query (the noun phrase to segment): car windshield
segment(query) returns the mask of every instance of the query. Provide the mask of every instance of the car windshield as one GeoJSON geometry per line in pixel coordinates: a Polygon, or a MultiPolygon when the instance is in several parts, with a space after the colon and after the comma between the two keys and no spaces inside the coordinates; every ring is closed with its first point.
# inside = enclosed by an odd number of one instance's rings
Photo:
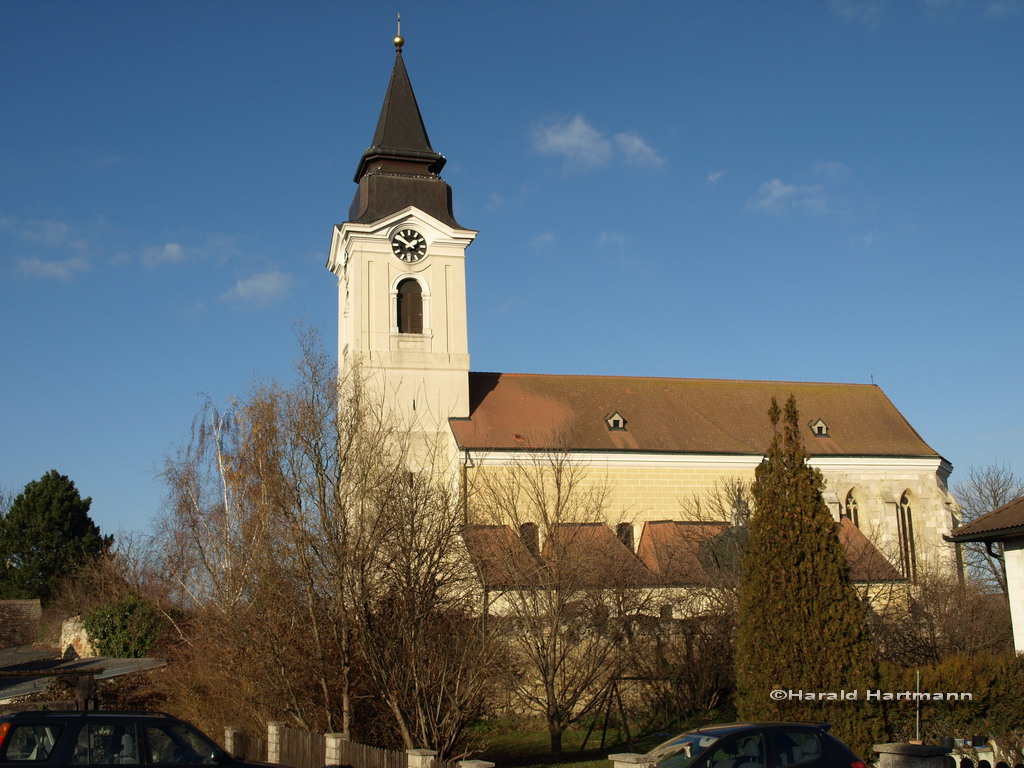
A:
{"type": "Polygon", "coordinates": [[[691,765],[712,745],[719,741],[719,737],[711,734],[689,733],[672,738],[650,751],[647,755],[653,758],[658,768],[687,768],[691,765]]]}

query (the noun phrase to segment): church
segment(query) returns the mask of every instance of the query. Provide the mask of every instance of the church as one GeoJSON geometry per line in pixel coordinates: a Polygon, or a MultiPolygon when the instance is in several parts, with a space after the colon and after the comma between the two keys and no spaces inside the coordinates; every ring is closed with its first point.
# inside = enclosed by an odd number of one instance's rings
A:
{"type": "MultiPolygon", "coordinates": [[[[403,38],[395,37],[396,59],[371,144],[359,159],[354,178],[357,187],[346,221],[335,226],[327,267],[337,277],[339,294],[339,363],[343,372],[361,371],[390,411],[425,444],[440,445],[454,478],[464,486],[483,473],[503,473],[544,452],[563,452],[605,488],[599,519],[583,521],[593,548],[614,559],[631,561],[655,583],[684,586],[694,580],[702,545],[736,524],[736,509],[707,509],[730,483],[751,482],[773,432],[766,413],[773,396],[781,403],[794,395],[802,418],[804,444],[825,480],[825,499],[838,526],[855,582],[912,583],[928,570],[952,568],[952,548],[942,538],[950,533],[956,505],[946,487],[952,466],[923,440],[878,386],[861,384],[595,376],[471,371],[468,341],[466,258],[477,232],[464,227],[455,217],[452,190],[440,175],[447,160],[432,147],[403,59],[403,38]]],[[[483,581],[501,580],[489,558],[499,540],[517,539],[525,551],[543,552],[535,524],[467,526],[465,540],[483,581]]]]}

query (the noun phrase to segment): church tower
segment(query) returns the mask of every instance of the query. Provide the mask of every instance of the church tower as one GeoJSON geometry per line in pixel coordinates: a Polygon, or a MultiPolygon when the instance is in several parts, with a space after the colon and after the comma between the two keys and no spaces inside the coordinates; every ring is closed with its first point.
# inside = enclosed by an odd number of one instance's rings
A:
{"type": "Polygon", "coordinates": [[[432,149],[402,57],[403,38],[395,37],[396,59],[371,145],[362,155],[355,174],[356,190],[347,221],[335,227],[327,268],[339,278],[339,359],[342,373],[360,375],[391,417],[423,438],[451,441],[448,418],[469,416],[469,365],[465,276],[465,251],[478,233],[464,228],[454,218],[450,186],[438,175],[447,160],[432,149]]]}

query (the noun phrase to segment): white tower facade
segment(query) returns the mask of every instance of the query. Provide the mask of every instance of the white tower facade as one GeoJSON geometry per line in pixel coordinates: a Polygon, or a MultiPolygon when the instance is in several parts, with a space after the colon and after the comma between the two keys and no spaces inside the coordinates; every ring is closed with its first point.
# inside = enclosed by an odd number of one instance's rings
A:
{"type": "Polygon", "coordinates": [[[446,161],[430,145],[399,49],[372,145],[364,152],[354,179],[359,184],[346,222],[335,226],[327,267],[337,276],[339,291],[339,361],[343,375],[358,375],[395,424],[428,441],[440,440],[454,447],[447,419],[469,416],[469,367],[465,267],[466,249],[478,233],[461,227],[452,215],[451,190],[438,174],[446,161]]]}

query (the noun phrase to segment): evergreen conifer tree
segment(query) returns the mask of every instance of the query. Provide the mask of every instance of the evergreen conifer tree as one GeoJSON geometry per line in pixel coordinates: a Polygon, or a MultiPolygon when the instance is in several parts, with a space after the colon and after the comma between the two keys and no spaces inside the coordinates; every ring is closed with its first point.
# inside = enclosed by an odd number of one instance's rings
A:
{"type": "Polygon", "coordinates": [[[38,480],[29,482],[16,498],[0,521],[0,599],[19,599],[38,598],[44,603],[54,596],[62,579],[88,559],[101,555],[112,544],[112,537],[103,537],[88,513],[92,499],[82,499],[73,482],[53,469],[38,480]]]}
{"type": "Polygon", "coordinates": [[[875,687],[877,668],[861,602],[851,583],[848,564],[832,517],[822,497],[823,481],[820,471],[806,463],[809,455],[802,445],[796,401],[791,395],[782,414],[774,397],[768,413],[775,433],[765,461],[757,467],[753,492],[755,507],[743,563],[736,656],[737,707],[740,718],[756,720],[808,720],[832,722],[835,734],[866,758],[872,756],[870,745],[881,732],[882,708],[865,701],[866,690],[875,687]],[[858,691],[859,701],[773,700],[772,690],[810,694],[858,691]]]}

